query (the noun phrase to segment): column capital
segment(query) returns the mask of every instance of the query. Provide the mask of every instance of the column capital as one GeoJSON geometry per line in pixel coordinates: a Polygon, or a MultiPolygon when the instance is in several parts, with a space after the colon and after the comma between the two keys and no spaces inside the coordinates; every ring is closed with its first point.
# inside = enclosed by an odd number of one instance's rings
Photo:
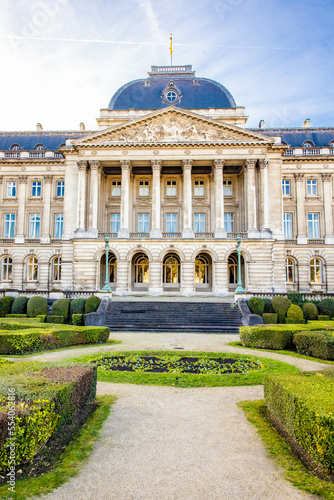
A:
{"type": "Polygon", "coordinates": [[[259,165],[260,169],[264,169],[268,167],[269,165],[269,160],[265,159],[260,159],[259,161],[259,165]]]}
{"type": "Polygon", "coordinates": [[[193,160],[189,159],[186,159],[182,161],[182,165],[183,171],[187,170],[191,171],[193,163],[193,160]]]}
{"type": "Polygon", "coordinates": [[[85,171],[87,169],[88,163],[87,161],[81,160],[77,162],[77,167],[79,171],[85,171]]]}
{"type": "Polygon", "coordinates": [[[27,184],[28,182],[28,176],[26,175],[22,176],[20,176],[18,177],[20,185],[21,184],[27,184]]]}
{"type": "Polygon", "coordinates": [[[152,171],[155,170],[156,170],[160,171],[162,166],[162,160],[154,159],[156,160],[151,160],[152,171]]]}
{"type": "Polygon", "coordinates": [[[131,169],[131,164],[130,160],[127,160],[125,159],[120,161],[120,165],[123,172],[124,169],[124,171],[128,170],[129,172],[131,169]]]}
{"type": "Polygon", "coordinates": [[[252,159],[247,159],[244,166],[246,170],[249,169],[254,169],[256,165],[256,161],[258,160],[252,159]]]}
{"type": "Polygon", "coordinates": [[[218,170],[222,170],[224,167],[225,163],[225,159],[215,159],[213,162],[213,167],[214,171],[218,170]]]}
{"type": "Polygon", "coordinates": [[[99,172],[101,171],[101,165],[100,161],[96,160],[91,160],[93,161],[89,161],[89,163],[91,170],[95,170],[99,172]]]}
{"type": "Polygon", "coordinates": [[[53,178],[53,176],[51,175],[44,175],[43,178],[45,184],[50,183],[51,185],[53,178]]]}
{"type": "Polygon", "coordinates": [[[322,174],[322,178],[323,182],[328,182],[329,180],[329,183],[332,179],[332,174],[330,173],[322,173],[321,176],[322,174]]]}
{"type": "Polygon", "coordinates": [[[300,182],[303,181],[304,177],[304,173],[295,173],[294,176],[295,176],[295,180],[296,182],[300,182]]]}

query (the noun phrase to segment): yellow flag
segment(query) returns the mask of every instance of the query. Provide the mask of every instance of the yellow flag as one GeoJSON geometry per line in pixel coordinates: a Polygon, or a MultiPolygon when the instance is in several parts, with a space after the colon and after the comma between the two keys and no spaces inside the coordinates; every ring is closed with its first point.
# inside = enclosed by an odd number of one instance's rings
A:
{"type": "Polygon", "coordinates": [[[169,38],[170,42],[170,55],[174,54],[173,53],[172,40],[172,35],[171,33],[169,38]]]}

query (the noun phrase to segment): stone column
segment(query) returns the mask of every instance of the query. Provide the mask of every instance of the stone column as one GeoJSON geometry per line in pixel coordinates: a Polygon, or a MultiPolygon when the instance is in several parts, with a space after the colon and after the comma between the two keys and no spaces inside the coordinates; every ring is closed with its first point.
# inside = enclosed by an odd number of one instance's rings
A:
{"type": "Polygon", "coordinates": [[[76,234],[84,236],[86,229],[87,204],[86,200],[87,194],[87,161],[78,161],[77,167],[79,171],[79,175],[78,184],[79,185],[78,192],[78,210],[77,227],[76,234]]]}
{"type": "Polygon", "coordinates": [[[96,238],[98,230],[99,207],[100,201],[101,177],[101,166],[99,161],[95,160],[89,162],[91,174],[90,172],[90,199],[89,222],[89,226],[88,237],[96,238]]]}
{"type": "Polygon", "coordinates": [[[161,160],[152,160],[151,165],[152,163],[152,172],[153,176],[152,185],[152,228],[150,232],[150,238],[161,238],[160,219],[161,204],[160,195],[160,174],[161,170],[162,162],[161,160]]]}
{"type": "Polygon", "coordinates": [[[153,296],[157,296],[161,295],[163,291],[162,284],[162,262],[160,261],[156,261],[152,260],[149,265],[149,277],[150,275],[149,284],[149,288],[148,293],[153,296]]]}
{"type": "Polygon", "coordinates": [[[40,241],[42,244],[46,244],[50,243],[50,221],[51,201],[52,175],[46,175],[42,178],[44,179],[43,186],[43,199],[44,203],[43,205],[42,226],[41,237],[40,241]]]}
{"type": "Polygon", "coordinates": [[[256,190],[256,179],[255,174],[256,160],[251,159],[246,161],[245,168],[247,175],[247,217],[248,223],[247,227],[248,237],[251,238],[259,238],[259,233],[257,229],[256,190]]]}
{"type": "Polygon", "coordinates": [[[332,188],[332,175],[329,173],[322,173],[323,187],[324,204],[325,224],[325,244],[334,244],[333,225],[333,218],[332,199],[333,195],[332,188]]]}
{"type": "Polygon", "coordinates": [[[130,281],[131,277],[130,268],[131,270],[131,262],[128,262],[128,260],[117,260],[117,277],[116,294],[119,295],[124,296],[128,294],[129,290],[131,287],[130,281]]]}
{"type": "Polygon", "coordinates": [[[261,216],[261,223],[260,227],[261,231],[261,238],[272,238],[272,233],[270,229],[269,201],[268,180],[268,171],[269,161],[264,159],[259,160],[260,173],[261,195],[261,207],[262,211],[261,216]]]}
{"type": "Polygon", "coordinates": [[[194,273],[195,275],[195,266],[194,262],[182,262],[181,265],[181,293],[186,296],[193,296],[195,292],[194,273]]]}
{"type": "Polygon", "coordinates": [[[192,160],[183,160],[183,227],[182,238],[194,238],[193,224],[192,219],[192,189],[191,178],[192,160]]]}
{"type": "Polygon", "coordinates": [[[130,186],[130,182],[131,164],[129,160],[121,160],[120,164],[122,173],[121,184],[121,225],[120,230],[118,234],[118,238],[129,238],[129,216],[130,186]]]}
{"type": "Polygon", "coordinates": [[[297,244],[307,244],[306,226],[305,213],[305,194],[304,177],[304,173],[295,173],[296,190],[297,210],[297,244]]]}
{"type": "Polygon", "coordinates": [[[18,181],[18,211],[16,235],[15,239],[15,243],[24,243],[25,237],[25,232],[24,228],[25,222],[25,213],[26,195],[26,191],[28,180],[28,176],[19,176],[18,181]]]}
{"type": "MultiPolygon", "coordinates": [[[[2,187],[3,181],[3,177],[1,174],[0,179],[0,203],[4,202],[3,201],[3,195],[4,195],[2,187]]],[[[5,188],[6,190],[6,185],[5,188]]]]}
{"type": "Polygon", "coordinates": [[[225,161],[221,159],[218,159],[213,161],[214,175],[214,192],[215,214],[215,238],[226,238],[226,233],[224,225],[224,202],[223,179],[223,170],[225,161]]]}

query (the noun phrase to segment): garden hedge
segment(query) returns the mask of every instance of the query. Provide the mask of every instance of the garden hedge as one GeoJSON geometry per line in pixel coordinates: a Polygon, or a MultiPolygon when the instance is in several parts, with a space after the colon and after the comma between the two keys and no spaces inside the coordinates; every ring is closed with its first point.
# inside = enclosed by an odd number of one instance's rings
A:
{"type": "Polygon", "coordinates": [[[16,298],[15,299],[11,308],[11,313],[14,314],[27,314],[27,309],[28,297],[21,296],[16,298]]]}
{"type": "Polygon", "coordinates": [[[73,325],[77,325],[79,326],[84,324],[84,315],[82,314],[73,314],[72,317],[72,323],[73,325]]]}
{"type": "Polygon", "coordinates": [[[271,299],[267,298],[263,298],[263,300],[265,304],[264,309],[264,313],[274,313],[274,310],[272,306],[271,299]]]}
{"type": "Polygon", "coordinates": [[[6,315],[11,313],[11,311],[12,303],[14,302],[14,298],[10,296],[5,296],[0,298],[0,317],[5,317],[6,315]]]}
{"type": "Polygon", "coordinates": [[[295,330],[292,328],[286,328],[291,325],[286,325],[283,329],[282,326],[246,326],[240,327],[240,340],[243,345],[248,347],[270,349],[280,350],[289,348],[292,346],[293,334],[295,330]]]}
{"type": "Polygon", "coordinates": [[[296,374],[269,375],[265,378],[264,387],[265,399],[269,417],[309,454],[326,472],[334,472],[334,403],[333,399],[334,387],[333,371],[319,372],[296,374]]]}
{"type": "Polygon", "coordinates": [[[63,318],[63,323],[68,323],[70,304],[70,300],[66,298],[62,298],[55,301],[52,305],[52,315],[57,316],[62,316],[63,318]]]}
{"type": "Polygon", "coordinates": [[[74,317],[73,316],[73,314],[84,314],[85,312],[85,307],[86,299],[82,298],[78,298],[71,301],[70,306],[70,318],[74,317]]]}
{"type": "Polygon", "coordinates": [[[334,360],[334,335],[327,331],[324,330],[320,331],[304,331],[294,334],[294,343],[296,347],[298,353],[316,357],[322,359],[330,360],[334,360]]]}
{"type": "Polygon", "coordinates": [[[293,322],[298,323],[303,323],[304,321],[303,312],[302,308],[297,305],[293,304],[291,304],[287,312],[287,315],[286,320],[293,320],[293,322]]]}
{"type": "Polygon", "coordinates": [[[40,315],[44,314],[47,315],[48,309],[47,299],[43,297],[39,296],[34,296],[29,299],[27,305],[27,311],[28,317],[37,317],[35,316],[40,315]]]}
{"type": "Polygon", "coordinates": [[[264,300],[258,297],[252,297],[248,302],[248,306],[252,314],[262,315],[264,311],[265,305],[265,304],[264,300]]]}
{"type": "Polygon", "coordinates": [[[289,299],[283,296],[274,296],[271,301],[274,311],[278,316],[278,323],[279,323],[283,324],[285,321],[286,315],[291,303],[289,299]]]}
{"type": "Polygon", "coordinates": [[[331,318],[334,317],[334,299],[329,298],[325,298],[319,302],[317,308],[318,306],[319,313],[322,315],[327,315],[331,318]]]}
{"type": "Polygon", "coordinates": [[[317,320],[318,316],[318,310],[316,306],[316,305],[311,302],[307,302],[303,304],[302,308],[305,320],[317,320]]]}
{"type": "Polygon", "coordinates": [[[8,470],[10,448],[6,445],[11,443],[8,425],[11,421],[11,416],[8,411],[8,394],[15,394],[15,438],[15,461],[16,465],[26,462],[30,462],[38,451],[56,431],[62,428],[71,418],[75,410],[94,399],[96,395],[96,384],[97,376],[95,367],[90,365],[81,365],[32,362],[22,362],[18,363],[0,365],[0,469],[8,470]]]}
{"type": "Polygon", "coordinates": [[[277,314],[275,313],[263,313],[263,320],[264,324],[277,324],[277,314]]]}
{"type": "Polygon", "coordinates": [[[46,322],[49,323],[63,324],[65,323],[64,318],[62,315],[49,315],[51,316],[46,316],[46,322]]]}
{"type": "Polygon", "coordinates": [[[85,314],[88,314],[92,312],[96,312],[100,303],[100,298],[95,296],[91,296],[86,300],[85,305],[85,314]]]}

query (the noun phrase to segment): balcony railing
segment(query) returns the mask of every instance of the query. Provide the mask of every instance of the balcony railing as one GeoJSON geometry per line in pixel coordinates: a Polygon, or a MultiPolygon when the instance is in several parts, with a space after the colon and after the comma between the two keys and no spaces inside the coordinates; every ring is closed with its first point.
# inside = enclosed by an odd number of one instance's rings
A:
{"type": "Polygon", "coordinates": [[[27,159],[32,158],[36,159],[41,158],[41,159],[56,158],[63,158],[63,155],[58,151],[53,151],[47,150],[45,151],[0,151],[0,159],[27,159]]]}
{"type": "Polygon", "coordinates": [[[25,243],[32,244],[36,244],[40,243],[40,239],[38,238],[26,238],[25,241],[25,243]]]}
{"type": "Polygon", "coordinates": [[[245,232],[231,232],[227,233],[227,238],[230,239],[236,239],[239,234],[241,238],[246,239],[248,238],[248,234],[245,232]]]}
{"type": "Polygon", "coordinates": [[[20,152],[5,152],[4,157],[7,158],[20,158],[20,152]]]}
{"type": "Polygon", "coordinates": [[[290,148],[286,151],[285,152],[283,156],[323,156],[334,155],[334,148],[330,148],[325,146],[326,147],[314,148],[304,148],[300,147],[290,148]]]}
{"type": "Polygon", "coordinates": [[[198,239],[213,239],[214,237],[214,233],[208,232],[198,232],[200,233],[195,233],[195,238],[198,239]]]}
{"type": "Polygon", "coordinates": [[[182,233],[172,232],[168,232],[166,233],[162,233],[162,237],[168,239],[178,239],[182,237],[182,233]]]}
{"type": "Polygon", "coordinates": [[[320,155],[321,153],[321,149],[319,148],[304,148],[303,151],[303,155],[320,155]]]}
{"type": "Polygon", "coordinates": [[[35,151],[37,152],[30,152],[29,154],[29,158],[45,158],[45,152],[39,151],[35,151]]]}
{"type": "Polygon", "coordinates": [[[133,232],[135,233],[130,233],[130,238],[133,239],[141,239],[148,238],[150,237],[150,233],[138,232],[133,232]]]}
{"type": "Polygon", "coordinates": [[[109,232],[111,233],[106,233],[98,232],[98,238],[103,239],[108,235],[109,238],[112,239],[117,239],[118,235],[118,233],[117,232],[113,233],[109,232]]]}
{"type": "Polygon", "coordinates": [[[308,239],[308,244],[324,244],[324,239],[322,238],[317,238],[313,239],[308,239]]]}

